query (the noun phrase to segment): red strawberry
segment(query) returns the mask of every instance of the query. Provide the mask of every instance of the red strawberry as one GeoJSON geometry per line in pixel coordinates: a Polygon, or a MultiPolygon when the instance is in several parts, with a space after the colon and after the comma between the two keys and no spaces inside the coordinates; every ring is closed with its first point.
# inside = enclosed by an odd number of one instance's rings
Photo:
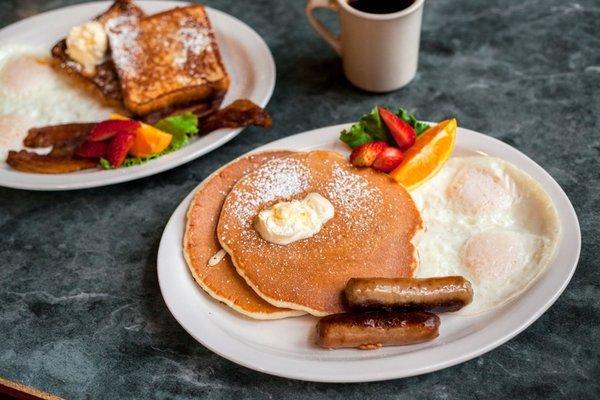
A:
{"type": "Polygon", "coordinates": [[[379,154],[390,146],[384,141],[375,141],[373,142],[365,143],[355,148],[352,152],[349,159],[351,163],[355,166],[360,167],[367,167],[371,166],[379,154]]]}
{"type": "Polygon", "coordinates": [[[117,132],[121,131],[132,132],[136,132],[141,125],[138,121],[130,120],[107,120],[99,123],[93,128],[88,137],[88,141],[102,141],[110,138],[114,136],[117,132]]]}
{"type": "Polygon", "coordinates": [[[415,142],[416,138],[416,134],[414,128],[395,114],[382,107],[378,107],[380,117],[381,117],[394,139],[400,149],[405,150],[412,146],[415,142]]]}
{"type": "Polygon", "coordinates": [[[135,133],[125,131],[121,131],[116,133],[116,134],[109,143],[106,155],[107,160],[110,162],[113,167],[119,167],[123,162],[128,152],[134,144],[135,137],[135,133]]]}
{"type": "Polygon", "coordinates": [[[87,141],[83,143],[76,149],[75,154],[80,157],[85,158],[100,158],[105,156],[108,146],[108,141],[95,142],[87,141]]]}
{"type": "Polygon", "coordinates": [[[404,157],[402,152],[397,148],[390,146],[382,151],[377,157],[372,165],[372,168],[386,173],[391,171],[397,167],[402,161],[404,157]]]}

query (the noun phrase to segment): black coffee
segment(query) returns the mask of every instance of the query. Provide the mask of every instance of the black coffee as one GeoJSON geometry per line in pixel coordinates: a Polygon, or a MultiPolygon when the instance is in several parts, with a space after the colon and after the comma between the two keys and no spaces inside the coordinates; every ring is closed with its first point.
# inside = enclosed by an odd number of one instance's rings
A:
{"type": "Polygon", "coordinates": [[[379,14],[385,14],[397,12],[409,7],[416,1],[414,0],[347,0],[348,4],[352,7],[360,11],[368,13],[379,14]]]}

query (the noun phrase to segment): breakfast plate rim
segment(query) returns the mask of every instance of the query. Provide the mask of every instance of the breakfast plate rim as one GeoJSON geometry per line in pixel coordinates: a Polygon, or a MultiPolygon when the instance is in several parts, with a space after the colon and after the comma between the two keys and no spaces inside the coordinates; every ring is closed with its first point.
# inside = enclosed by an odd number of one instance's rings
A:
{"type": "MultiPolygon", "coordinates": [[[[556,204],[563,225],[563,233],[568,227],[571,234],[568,238],[562,237],[558,252],[570,245],[569,265],[561,265],[566,269],[559,271],[560,277],[551,293],[544,293],[543,301],[531,305],[529,314],[500,334],[494,331],[493,323],[480,332],[478,344],[465,351],[465,341],[461,339],[442,345],[438,348],[449,350],[445,356],[427,364],[408,368],[392,367],[401,364],[403,354],[395,355],[382,359],[345,362],[336,361],[292,360],[281,355],[266,354],[248,345],[242,345],[234,339],[228,342],[224,337],[226,333],[210,324],[204,324],[204,330],[194,329],[189,318],[178,303],[180,292],[173,285],[171,272],[174,263],[183,262],[188,278],[193,281],[182,255],[181,242],[176,241],[182,237],[187,209],[194,194],[200,184],[190,192],[174,211],[165,228],[160,243],[157,258],[158,281],[165,304],[179,324],[200,343],[217,354],[240,365],[265,373],[286,378],[319,382],[360,382],[379,381],[413,376],[431,372],[462,363],[492,350],[516,336],[541,316],[558,298],[567,286],[575,271],[581,250],[581,237],[579,223],[574,208],[558,183],[539,165],[515,148],[495,138],[464,128],[459,128],[457,143],[465,140],[477,143],[486,143],[522,159],[544,177],[541,183],[546,191],[551,184],[553,193],[560,196],[560,205],[556,204]],[[463,348],[449,348],[461,344],[463,348]]],[[[252,150],[248,154],[260,151],[289,148],[291,143],[303,143],[305,147],[297,150],[304,150],[332,140],[341,129],[347,128],[351,124],[341,124],[307,131],[272,142],[252,150]]],[[[547,271],[532,286],[531,290],[547,277],[547,271]]],[[[195,295],[208,296],[199,289],[195,295]]],[[[557,263],[555,258],[550,268],[557,263]]],[[[519,302],[520,297],[512,301],[519,302]]]]}
{"type": "MultiPolygon", "coordinates": [[[[108,170],[89,170],[65,174],[45,174],[27,173],[10,169],[4,162],[0,169],[0,186],[8,188],[41,191],[62,191],[84,189],[111,185],[143,178],[169,170],[189,162],[223,145],[241,133],[246,128],[228,128],[217,130],[199,138],[187,146],[172,153],[138,166],[108,170]],[[199,143],[201,139],[204,144],[199,143]]],[[[267,105],[274,91],[276,80],[276,68],[273,56],[264,39],[249,25],[228,13],[206,6],[214,31],[231,32],[237,31],[236,35],[245,37],[235,44],[253,48],[253,56],[249,58],[250,65],[225,65],[231,73],[250,73],[256,80],[255,85],[240,97],[247,97],[263,108],[267,105]],[[217,20],[226,20],[225,24],[219,24],[217,20]]],[[[0,41],[4,43],[31,29],[43,30],[44,24],[52,24],[56,21],[73,20],[80,14],[96,14],[101,12],[114,2],[111,1],[95,1],[87,3],[67,6],[50,10],[21,20],[0,29],[0,41]]],[[[185,1],[139,0],[135,2],[144,9],[150,8],[152,12],[168,8],[193,4],[185,1]]]]}

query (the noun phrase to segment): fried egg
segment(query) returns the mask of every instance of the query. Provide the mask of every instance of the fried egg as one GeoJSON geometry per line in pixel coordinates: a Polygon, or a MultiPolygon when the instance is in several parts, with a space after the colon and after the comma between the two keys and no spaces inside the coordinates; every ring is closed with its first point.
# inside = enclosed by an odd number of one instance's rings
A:
{"type": "Polygon", "coordinates": [[[550,198],[536,181],[523,171],[506,161],[486,156],[452,157],[437,175],[411,193],[425,224],[425,231],[421,234],[417,248],[420,262],[415,276],[422,277],[461,275],[471,281],[474,293],[473,302],[458,313],[467,315],[476,314],[503,304],[526,290],[545,270],[553,259],[560,237],[560,224],[557,212],[550,198]]]}
{"type": "Polygon", "coordinates": [[[5,160],[8,150],[17,150],[22,148],[22,141],[31,127],[73,122],[94,121],[108,118],[112,110],[78,86],[69,78],[54,70],[49,62],[49,49],[17,44],[0,45],[0,160],[5,160]]]}

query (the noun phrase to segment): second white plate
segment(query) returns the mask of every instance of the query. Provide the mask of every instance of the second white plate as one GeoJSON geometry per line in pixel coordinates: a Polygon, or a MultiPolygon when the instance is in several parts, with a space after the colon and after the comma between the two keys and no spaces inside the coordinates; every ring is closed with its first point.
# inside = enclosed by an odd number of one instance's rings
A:
{"type": "MultiPolygon", "coordinates": [[[[506,144],[488,136],[459,127],[454,155],[467,155],[482,154],[502,158],[516,165],[537,180],[551,197],[559,213],[563,234],[556,258],[545,274],[518,298],[502,307],[474,317],[464,317],[446,314],[441,316],[440,336],[434,341],[413,346],[383,348],[376,351],[364,351],[352,349],[329,351],[314,346],[314,329],[317,319],[309,316],[273,321],[258,321],[247,318],[214,300],[197,285],[190,273],[182,254],[182,244],[186,214],[193,192],[188,195],[178,207],[167,224],[162,237],[157,260],[158,276],[162,294],[169,309],[180,324],[198,341],[216,353],[241,365],[266,373],[296,379],[324,382],[364,382],[406,377],[434,371],[466,361],[493,349],[512,338],[536,320],[560,295],[568,283],[577,265],[581,243],[578,220],[570,201],[555,180],[537,164],[519,151],[506,144]]],[[[255,150],[288,149],[303,151],[314,149],[328,149],[347,154],[348,150],[338,139],[339,132],[350,125],[338,125],[302,133],[276,141],[255,150]]]]}
{"type": "MultiPolygon", "coordinates": [[[[231,84],[222,104],[226,105],[237,99],[246,98],[265,108],[272,94],[275,83],[275,65],[271,52],[262,38],[250,27],[236,18],[217,10],[206,7],[208,12],[225,65],[231,77],[231,84]]],[[[243,130],[239,129],[221,129],[193,140],[189,145],[177,151],[139,166],[109,170],[92,169],[74,173],[53,175],[26,173],[11,169],[4,161],[0,161],[0,186],[33,190],[67,190],[87,188],[108,185],[137,179],[158,173],[186,163],[226,143],[243,130]]],[[[26,19],[0,30],[0,44],[23,44],[50,48],[61,38],[65,37],[71,27],[87,21],[106,10],[113,2],[102,1],[67,7],[37,15],[26,19]]],[[[188,4],[180,1],[139,1],[137,3],[146,13],[153,13],[188,4]]]]}

